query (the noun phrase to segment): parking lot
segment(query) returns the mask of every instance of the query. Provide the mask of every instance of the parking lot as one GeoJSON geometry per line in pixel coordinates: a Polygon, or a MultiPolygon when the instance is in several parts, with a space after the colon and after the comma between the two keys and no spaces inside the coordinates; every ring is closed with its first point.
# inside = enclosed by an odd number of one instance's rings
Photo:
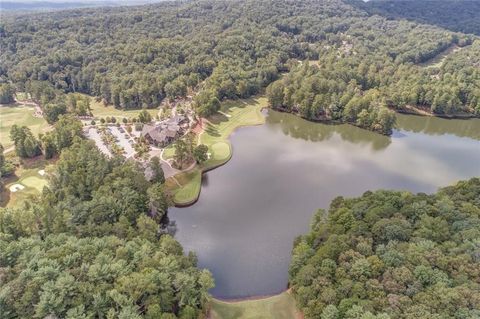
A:
{"type": "Polygon", "coordinates": [[[90,127],[86,132],[86,136],[90,139],[94,141],[97,147],[101,152],[110,157],[112,156],[111,152],[102,140],[101,136],[98,131],[96,127],[90,127]]]}
{"type": "MultiPolygon", "coordinates": [[[[135,147],[134,149],[136,135],[140,136],[140,132],[133,132],[130,134],[122,127],[111,125],[112,126],[102,127],[92,126],[85,128],[84,132],[86,137],[94,141],[100,151],[109,157],[112,157],[112,152],[110,149],[103,140],[101,130],[106,128],[106,133],[113,137],[113,143],[122,148],[123,149],[125,158],[132,158],[136,154],[135,147]]],[[[149,152],[150,157],[158,156],[161,160],[161,163],[164,173],[167,178],[180,172],[172,166],[162,158],[163,149],[152,146],[149,152]]]]}
{"type": "Polygon", "coordinates": [[[134,143],[133,139],[123,128],[114,126],[111,126],[107,128],[112,134],[116,139],[117,144],[124,149],[124,155],[127,159],[128,158],[132,157],[135,153],[135,151],[133,147],[134,143]]]}
{"type": "MultiPolygon", "coordinates": [[[[106,128],[109,133],[113,136],[115,140],[115,144],[121,147],[124,151],[123,155],[127,158],[133,157],[135,155],[134,142],[134,138],[127,133],[123,128],[115,126],[110,126],[106,128]]],[[[102,139],[101,133],[99,132],[97,127],[89,127],[85,133],[88,138],[94,141],[99,150],[111,158],[112,154],[109,148],[102,139]]]]}

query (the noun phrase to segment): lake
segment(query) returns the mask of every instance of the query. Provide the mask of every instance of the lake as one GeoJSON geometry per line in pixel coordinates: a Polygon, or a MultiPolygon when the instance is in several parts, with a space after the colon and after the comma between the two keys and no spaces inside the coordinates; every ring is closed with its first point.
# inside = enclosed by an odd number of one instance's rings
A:
{"type": "Polygon", "coordinates": [[[217,298],[232,298],[276,294],[287,287],[289,265],[293,240],[297,236],[307,232],[313,213],[320,208],[327,208],[331,200],[338,196],[358,196],[366,191],[380,188],[432,193],[439,187],[450,185],[458,180],[480,175],[480,120],[448,120],[438,118],[398,115],[397,128],[391,138],[348,125],[327,125],[309,122],[290,114],[268,111],[265,125],[238,129],[231,137],[234,153],[233,158],[225,165],[206,174],[199,201],[191,207],[170,209],[169,216],[177,225],[176,237],[187,251],[197,252],[200,267],[208,268],[214,275],[216,286],[211,292],[217,298]]]}

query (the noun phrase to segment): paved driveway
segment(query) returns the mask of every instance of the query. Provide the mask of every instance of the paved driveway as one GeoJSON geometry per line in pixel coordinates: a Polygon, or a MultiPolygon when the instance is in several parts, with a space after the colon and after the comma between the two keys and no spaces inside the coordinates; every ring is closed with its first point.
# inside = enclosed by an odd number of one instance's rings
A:
{"type": "Polygon", "coordinates": [[[155,156],[159,158],[165,178],[168,178],[173,176],[180,172],[180,171],[170,166],[167,162],[163,160],[161,155],[162,151],[163,150],[155,147],[152,147],[150,152],[149,153],[150,156],[153,157],[155,156]]]}

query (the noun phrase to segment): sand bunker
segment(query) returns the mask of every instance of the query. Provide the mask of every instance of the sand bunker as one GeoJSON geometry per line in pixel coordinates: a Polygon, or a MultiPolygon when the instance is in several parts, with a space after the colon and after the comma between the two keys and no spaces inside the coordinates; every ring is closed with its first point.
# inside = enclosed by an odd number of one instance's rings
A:
{"type": "Polygon", "coordinates": [[[45,174],[45,170],[43,169],[39,170],[38,173],[42,176],[46,175],[45,174]]]}
{"type": "Polygon", "coordinates": [[[20,190],[22,190],[26,187],[20,184],[14,184],[10,186],[9,189],[12,192],[16,192],[20,190]]]}

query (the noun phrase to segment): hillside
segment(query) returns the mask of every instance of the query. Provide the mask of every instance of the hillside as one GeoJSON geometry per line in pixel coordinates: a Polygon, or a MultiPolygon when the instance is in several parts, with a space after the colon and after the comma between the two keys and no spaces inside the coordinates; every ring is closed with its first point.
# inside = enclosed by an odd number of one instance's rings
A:
{"type": "Polygon", "coordinates": [[[480,179],[474,178],[431,194],[366,189],[390,188],[430,191],[439,185],[479,175],[479,119],[460,124],[461,120],[480,116],[480,8],[477,2],[450,0],[403,1],[319,0],[190,0],[142,4],[83,8],[82,2],[56,2],[53,12],[0,12],[0,204],[9,206],[0,207],[0,319],[35,318],[182,319],[229,318],[412,319],[480,319],[480,179]],[[356,195],[366,190],[360,198],[334,198],[328,211],[320,210],[315,214],[309,232],[295,240],[288,276],[287,272],[293,238],[306,230],[311,211],[340,194],[356,195]],[[274,294],[283,293],[258,300],[227,301],[213,298],[274,294]],[[224,164],[222,173],[205,173],[224,164]],[[429,117],[415,117],[396,113],[414,113],[429,117]],[[260,123],[261,127],[236,130],[260,123]]]}
{"type": "Polygon", "coordinates": [[[332,201],[328,212],[321,210],[314,217],[310,232],[299,239],[294,249],[290,271],[290,282],[298,303],[308,318],[339,318],[476,318],[480,316],[479,272],[478,239],[480,235],[480,179],[476,178],[440,190],[432,195],[388,191],[366,192],[362,197],[349,199],[339,197],[332,201]]]}
{"type": "Polygon", "coordinates": [[[442,1],[444,0],[419,0],[415,1],[403,0],[373,0],[363,4],[363,7],[372,14],[379,14],[387,17],[391,19],[403,18],[421,23],[435,25],[453,31],[480,35],[480,2],[473,0],[464,1],[460,0],[442,1]]]}
{"type": "Polygon", "coordinates": [[[257,93],[299,62],[310,60],[320,67],[319,77],[340,83],[332,87],[332,83],[300,84],[302,90],[291,88],[291,93],[296,95],[292,102],[285,100],[283,104],[293,103],[296,109],[309,105],[320,105],[322,109],[308,110],[304,116],[314,118],[326,113],[328,119],[338,120],[369,128],[360,117],[361,111],[374,118],[380,106],[401,109],[413,105],[439,115],[478,114],[480,109],[479,41],[475,36],[452,32],[437,26],[386,18],[371,14],[356,1],[326,0],[311,0],[286,2],[274,0],[250,1],[205,1],[170,2],[134,7],[83,9],[5,17],[0,26],[1,48],[0,80],[14,83],[18,90],[30,90],[40,103],[62,103],[61,93],[80,92],[93,95],[120,108],[156,107],[166,98],[170,100],[197,93],[195,101],[201,115],[208,115],[215,111],[215,100],[244,98],[257,93]],[[450,55],[440,67],[426,69],[421,65],[455,45],[464,49],[450,55]],[[375,96],[374,111],[358,99],[368,93],[375,96]],[[51,87],[39,84],[35,81],[46,81],[51,87]],[[332,73],[329,68],[341,70],[332,73]]]}

